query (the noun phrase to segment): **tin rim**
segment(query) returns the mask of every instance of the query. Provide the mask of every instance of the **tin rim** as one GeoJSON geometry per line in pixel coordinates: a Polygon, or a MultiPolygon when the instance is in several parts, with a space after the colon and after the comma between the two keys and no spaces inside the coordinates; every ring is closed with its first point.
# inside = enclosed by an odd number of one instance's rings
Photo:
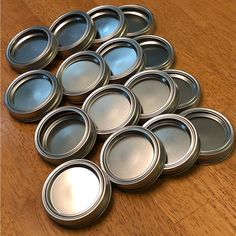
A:
{"type": "Polygon", "coordinates": [[[110,181],[100,168],[100,167],[91,161],[87,160],[72,160],[64,163],[59,166],[52,171],[47,178],[43,186],[42,193],[42,202],[45,209],[48,215],[55,221],[60,224],[71,227],[75,226],[82,227],[92,223],[105,211],[109,204],[111,197],[112,191],[110,181]],[[87,209],[81,213],[77,214],[70,215],[62,214],[56,211],[51,203],[50,198],[50,193],[51,187],[57,176],[58,176],[66,170],[75,167],[82,167],[88,169],[94,173],[97,177],[99,181],[99,193],[95,202],[87,209]]]}
{"type": "Polygon", "coordinates": [[[161,70],[164,69],[168,69],[174,64],[175,58],[175,52],[173,47],[171,43],[162,37],[153,35],[143,35],[141,36],[135,37],[134,40],[136,40],[141,46],[141,47],[145,45],[156,45],[161,46],[167,50],[169,55],[168,60],[167,60],[162,64],[157,66],[147,67],[145,65],[145,69],[157,69],[161,70]]]}
{"type": "Polygon", "coordinates": [[[111,75],[111,79],[110,82],[113,83],[120,83],[124,82],[131,76],[137,73],[143,69],[144,67],[144,63],[145,63],[143,51],[141,47],[134,39],[128,38],[114,38],[116,39],[112,39],[106,42],[99,47],[96,52],[102,56],[111,51],[115,48],[123,46],[126,47],[132,47],[135,51],[137,55],[137,59],[135,64],[130,69],[123,73],[119,75],[111,75]]]}
{"type": "Polygon", "coordinates": [[[203,117],[214,120],[215,121],[219,123],[224,129],[226,131],[228,140],[227,141],[223,146],[217,149],[208,151],[204,151],[200,150],[200,155],[198,159],[198,163],[204,165],[212,164],[220,162],[224,160],[229,157],[229,156],[233,150],[234,146],[234,132],[233,127],[229,120],[222,114],[214,110],[206,108],[192,108],[182,112],[181,115],[185,117],[191,121],[191,118],[196,118],[203,117]]]}
{"type": "Polygon", "coordinates": [[[166,73],[162,71],[156,70],[147,70],[138,73],[131,77],[125,84],[126,87],[132,90],[133,86],[147,79],[152,79],[150,80],[156,79],[154,78],[159,79],[159,78],[154,76],[159,76],[163,77],[166,81],[168,83],[164,83],[169,87],[170,92],[169,93],[169,97],[165,104],[159,109],[151,113],[141,113],[140,118],[141,121],[144,121],[153,117],[159,115],[163,113],[170,113],[175,111],[179,101],[179,93],[178,88],[176,84],[172,78],[166,73]]]}
{"type": "Polygon", "coordinates": [[[155,25],[154,17],[151,11],[145,7],[140,5],[124,5],[119,7],[122,11],[124,15],[128,14],[138,16],[146,20],[147,26],[139,31],[130,33],[128,32],[126,36],[129,37],[135,37],[150,33],[154,31],[155,25]]]}
{"type": "MultiPolygon", "coordinates": [[[[190,121],[184,117],[176,114],[164,114],[157,116],[147,121],[143,126],[144,127],[152,131],[158,127],[169,124],[170,125],[174,125],[180,128],[182,128],[181,124],[183,124],[187,128],[186,132],[187,131],[190,138],[190,145],[188,150],[183,157],[182,157],[177,161],[173,163],[166,163],[163,172],[163,174],[168,175],[178,175],[183,173],[190,169],[198,159],[200,151],[200,143],[196,129],[190,121]]],[[[167,153],[167,157],[168,159],[168,155],[167,153]]]]}
{"type": "Polygon", "coordinates": [[[40,122],[36,128],[35,137],[35,146],[38,152],[43,159],[53,164],[60,164],[71,159],[83,159],[91,150],[95,143],[97,135],[95,127],[92,121],[89,117],[84,111],[79,108],[71,106],[65,106],[56,109],[47,114],[40,122]],[[84,123],[85,129],[83,137],[77,145],[70,150],[64,153],[57,154],[55,153],[51,153],[45,146],[47,142],[47,138],[52,130],[54,129],[58,122],[62,122],[66,119],[70,119],[72,114],[78,116],[77,119],[84,123]]]}

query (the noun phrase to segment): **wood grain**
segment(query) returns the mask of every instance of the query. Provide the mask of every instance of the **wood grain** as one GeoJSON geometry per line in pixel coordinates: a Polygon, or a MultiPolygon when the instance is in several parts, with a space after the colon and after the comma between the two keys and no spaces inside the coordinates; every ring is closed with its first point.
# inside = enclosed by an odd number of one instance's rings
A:
{"type": "MultiPolygon", "coordinates": [[[[26,124],[18,122],[9,115],[2,101],[1,124],[1,197],[2,214],[1,223],[3,235],[137,235],[236,235],[236,151],[224,162],[210,166],[196,166],[186,176],[170,178],[162,178],[150,189],[144,193],[132,194],[123,192],[113,189],[112,203],[108,211],[95,225],[79,230],[72,230],[66,229],[56,224],[48,218],[41,204],[41,191],[45,178],[54,168],[42,161],[35,150],[33,140],[36,124],[26,124]]],[[[203,93],[201,106],[211,108],[219,111],[226,115],[236,128],[236,16],[236,0],[200,0],[196,1],[182,0],[154,1],[150,0],[140,0],[135,3],[147,6],[153,11],[157,25],[155,33],[168,39],[174,46],[177,57],[175,68],[184,70],[195,76],[200,82],[203,93]]],[[[1,91],[2,97],[8,85],[18,74],[10,68],[5,58],[5,51],[8,43],[15,34],[27,27],[34,25],[44,25],[49,26],[57,17],[66,12],[77,9],[86,11],[98,5],[105,4],[102,0],[85,1],[71,0],[64,1],[30,0],[2,0],[1,55],[2,59],[1,68],[1,91]]],[[[99,151],[103,144],[99,143],[90,158],[98,163],[99,151]]],[[[61,62],[57,61],[49,68],[54,74],[61,62]]],[[[129,0],[119,0],[119,5],[130,4],[129,0]]],[[[105,3],[117,5],[118,1],[112,0],[105,3]]]]}

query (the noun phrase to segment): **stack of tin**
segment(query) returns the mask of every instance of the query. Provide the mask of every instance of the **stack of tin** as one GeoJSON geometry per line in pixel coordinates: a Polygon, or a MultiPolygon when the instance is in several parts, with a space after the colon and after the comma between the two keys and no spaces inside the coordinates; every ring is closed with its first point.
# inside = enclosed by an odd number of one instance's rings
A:
{"type": "Polygon", "coordinates": [[[160,175],[178,175],[187,171],[197,162],[201,164],[209,164],[221,161],[228,157],[233,148],[234,136],[232,125],[221,113],[205,108],[194,108],[200,103],[201,91],[199,82],[191,75],[183,71],[168,68],[174,65],[175,55],[173,46],[164,38],[150,34],[154,29],[154,17],[150,10],[136,5],[118,6],[102,6],[94,8],[87,13],[75,11],[62,15],[49,27],[32,27],[21,32],[14,37],[7,48],[7,58],[11,66],[19,72],[25,72],[13,81],[8,88],[5,95],[5,103],[12,116],[21,121],[31,122],[40,120],[35,135],[35,145],[38,152],[45,161],[59,165],[46,179],[42,192],[43,205],[51,218],[62,225],[71,226],[82,226],[90,224],[100,216],[108,206],[111,196],[111,182],[118,188],[129,191],[137,191],[146,188],[156,181],[160,175]],[[84,159],[94,147],[97,137],[104,142],[100,155],[100,167],[91,161],[84,159]],[[48,71],[42,69],[52,62],[56,55],[65,59],[59,68],[55,76],[48,71]],[[63,97],[75,105],[58,107],[63,97]]]}

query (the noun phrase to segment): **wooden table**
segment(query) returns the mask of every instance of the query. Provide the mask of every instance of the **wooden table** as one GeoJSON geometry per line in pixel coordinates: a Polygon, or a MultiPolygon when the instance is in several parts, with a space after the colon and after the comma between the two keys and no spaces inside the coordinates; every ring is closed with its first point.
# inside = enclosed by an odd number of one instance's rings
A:
{"type": "MultiPolygon", "coordinates": [[[[112,202],[109,211],[95,224],[81,230],[72,230],[66,229],[56,224],[48,218],[41,204],[41,191],[45,178],[54,169],[38,156],[34,146],[34,133],[37,124],[26,124],[18,122],[9,115],[2,101],[1,129],[2,145],[2,153],[1,157],[2,175],[1,183],[2,193],[2,235],[123,235],[236,235],[236,154],[235,150],[229,159],[221,163],[208,166],[195,166],[190,173],[182,177],[162,178],[147,192],[136,194],[125,193],[113,188],[112,202]]],[[[157,25],[155,33],[169,40],[175,47],[177,58],[175,68],[181,69],[194,75],[200,82],[203,94],[201,106],[211,108],[219,111],[226,115],[236,128],[236,21],[236,2],[232,0],[200,0],[196,1],[182,0],[154,1],[150,0],[140,0],[135,3],[145,5],[153,11],[157,25]]],[[[2,85],[1,87],[2,97],[8,85],[18,75],[8,64],[5,58],[5,52],[9,41],[17,32],[34,25],[44,25],[49,26],[58,16],[71,10],[77,9],[85,11],[102,4],[117,4],[118,1],[91,0],[87,1],[71,0],[64,1],[34,0],[2,0],[2,42],[1,53],[2,57],[1,70],[2,85]]],[[[98,162],[100,143],[91,160],[98,162]]],[[[61,62],[57,61],[50,69],[54,74],[61,62]]],[[[129,0],[120,0],[119,4],[130,4],[129,0]]]]}

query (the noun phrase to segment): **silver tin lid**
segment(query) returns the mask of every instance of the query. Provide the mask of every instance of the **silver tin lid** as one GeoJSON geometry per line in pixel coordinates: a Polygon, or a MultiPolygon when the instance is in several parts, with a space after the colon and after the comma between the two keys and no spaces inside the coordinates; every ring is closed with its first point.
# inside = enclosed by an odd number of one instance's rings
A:
{"type": "Polygon", "coordinates": [[[126,19],[128,31],[127,29],[127,37],[135,37],[143,35],[152,33],[154,30],[155,24],[154,17],[151,11],[145,7],[144,6],[136,5],[124,5],[119,7],[122,11],[126,19]]]}
{"type": "Polygon", "coordinates": [[[57,107],[60,103],[63,95],[63,91],[61,86],[56,77],[49,72],[44,70],[34,70],[25,73],[19,76],[11,83],[6,91],[5,96],[5,104],[11,115],[15,118],[21,121],[27,122],[31,122],[39,120],[46,114],[50,111],[57,107]]]}
{"type": "Polygon", "coordinates": [[[177,107],[176,112],[178,113],[182,111],[198,105],[200,101],[201,97],[201,89],[198,80],[191,75],[186,72],[179,70],[172,69],[165,70],[165,72],[169,74],[175,82],[177,84],[179,91],[179,103],[177,107]]]}
{"type": "Polygon", "coordinates": [[[111,73],[103,58],[95,52],[91,51],[84,51],[72,55],[63,62],[57,72],[57,77],[61,83],[63,87],[64,91],[64,95],[73,103],[82,103],[89,94],[96,89],[104,85],[108,84],[111,74],[111,73]]]}
{"type": "Polygon", "coordinates": [[[134,40],[129,38],[116,38],[109,41],[100,46],[96,51],[104,58],[110,69],[112,74],[110,82],[113,83],[123,83],[131,76],[142,70],[145,62],[143,53],[142,49],[138,43],[134,40]]]}
{"type": "Polygon", "coordinates": [[[6,56],[8,61],[13,68],[19,72],[25,72],[29,70],[41,69],[47,66],[55,57],[58,51],[58,42],[56,39],[47,27],[39,26],[34,26],[36,27],[31,27],[24,30],[17,34],[10,42],[7,48],[6,52],[6,56]]]}
{"type": "Polygon", "coordinates": [[[59,44],[59,55],[64,58],[69,56],[76,52],[84,50],[90,47],[93,42],[96,35],[96,30],[94,25],[88,14],[77,10],[78,11],[73,11],[65,14],[61,16],[56,20],[53,23],[50,27],[50,29],[58,40],[59,44]]]}
{"type": "Polygon", "coordinates": [[[120,188],[128,190],[139,190],[147,187],[155,181],[159,177],[163,170],[166,159],[166,153],[161,143],[151,131],[139,126],[130,126],[119,130],[110,136],[103,145],[100,156],[100,163],[102,168],[107,174],[112,182],[120,188]]]}
{"type": "Polygon", "coordinates": [[[103,5],[105,6],[99,6],[94,8],[89,11],[88,10],[88,14],[91,18],[95,25],[97,32],[95,39],[92,46],[95,48],[97,48],[102,44],[107,41],[113,38],[121,37],[125,36],[127,31],[127,27],[124,15],[121,10],[117,7],[108,5],[103,5]]]}
{"type": "Polygon", "coordinates": [[[35,134],[35,146],[37,150],[41,156],[44,160],[54,164],[60,164],[71,159],[81,159],[85,157],[91,150],[95,143],[97,135],[95,127],[92,121],[86,113],[82,109],[71,106],[65,106],[56,109],[45,116],[40,122],[37,127],[35,134]]]}
{"type": "Polygon", "coordinates": [[[166,69],[170,68],[173,64],[175,60],[175,54],[174,49],[170,42],[169,42],[165,39],[161,37],[152,35],[145,35],[134,38],[141,46],[143,48],[145,59],[145,69],[157,69],[161,70],[162,69],[166,69]]]}
{"type": "Polygon", "coordinates": [[[52,171],[52,172],[45,181],[42,191],[42,202],[45,209],[50,218],[62,225],[69,227],[82,227],[92,223],[96,220],[103,214],[110,202],[112,190],[110,182],[108,178],[98,166],[92,162],[87,160],[72,160],[62,164],[52,171]]]}
{"type": "Polygon", "coordinates": [[[102,136],[106,137],[112,133],[125,126],[135,124],[139,121],[140,111],[140,105],[132,91],[122,85],[106,85],[96,90],[88,96],[83,105],[82,108],[92,119],[97,129],[97,133],[102,136]]]}
{"type": "Polygon", "coordinates": [[[179,98],[178,89],[175,83],[171,77],[166,73],[162,71],[156,70],[148,70],[146,71],[140,72],[129,79],[125,84],[125,86],[132,90],[138,99],[140,103],[142,108],[140,118],[141,121],[144,121],[153,117],[159,115],[163,113],[170,113],[175,111],[178,104],[179,98]]]}
{"type": "Polygon", "coordinates": [[[216,163],[222,161],[228,157],[233,150],[234,144],[234,133],[233,128],[231,124],[227,118],[218,112],[210,109],[204,108],[193,108],[182,112],[181,114],[191,121],[191,122],[195,127],[199,135],[201,146],[200,155],[198,159],[198,163],[203,164],[211,164],[216,163]]]}
{"type": "Polygon", "coordinates": [[[165,114],[155,117],[148,121],[142,126],[152,131],[159,139],[163,144],[167,154],[167,161],[163,170],[163,174],[170,175],[174,175],[181,174],[189,169],[197,160],[199,155],[200,149],[200,144],[196,129],[194,127],[187,119],[179,115],[175,114],[165,114]]]}

